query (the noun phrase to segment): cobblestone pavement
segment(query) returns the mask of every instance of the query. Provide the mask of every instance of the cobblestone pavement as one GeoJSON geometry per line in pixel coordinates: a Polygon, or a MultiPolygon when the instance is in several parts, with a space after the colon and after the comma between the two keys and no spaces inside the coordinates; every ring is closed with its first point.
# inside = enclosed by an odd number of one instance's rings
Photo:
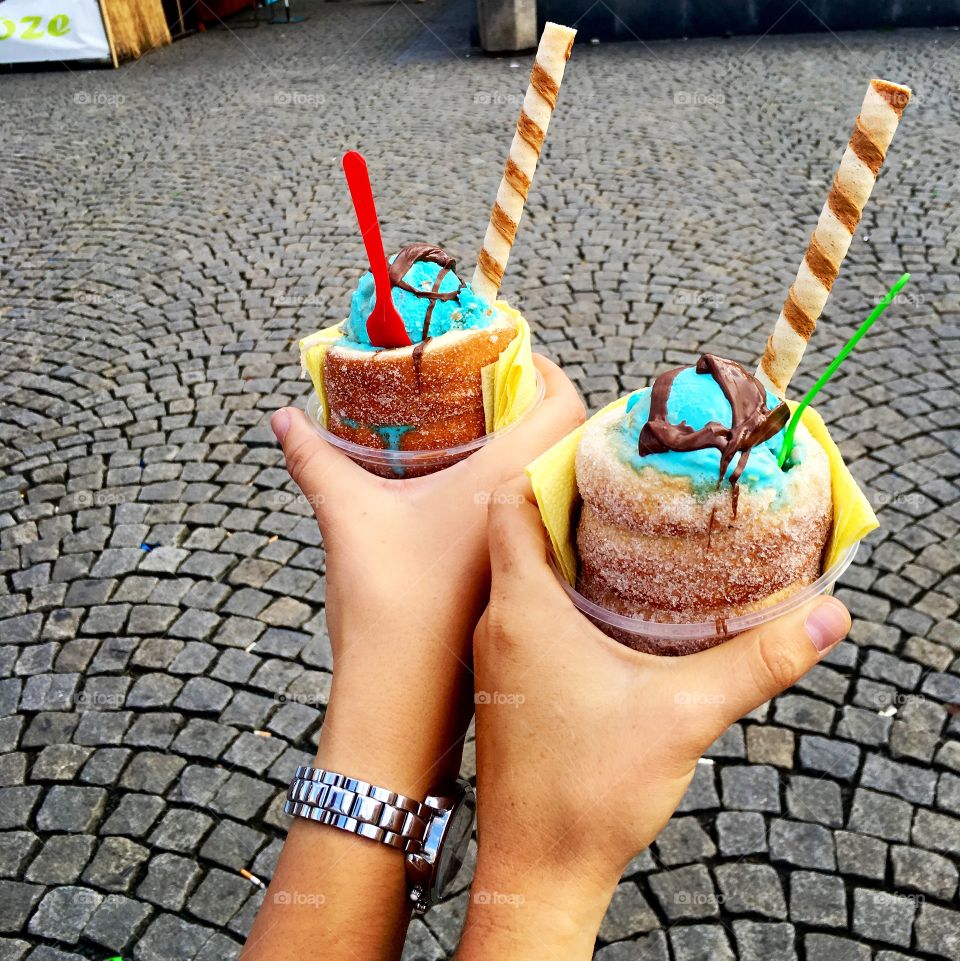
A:
{"type": "MultiPolygon", "coordinates": [[[[370,157],[389,245],[434,238],[472,264],[485,224],[530,62],[454,54],[420,25],[431,5],[302,3],[310,21],[297,27],[221,30],[190,38],[121,70],[4,76],[0,332],[0,697],[2,869],[0,960],[65,961],[121,953],[143,961],[224,961],[235,956],[262,896],[238,871],[269,878],[287,823],[279,808],[284,782],[314,743],[331,674],[323,611],[323,558],[314,521],[287,479],[265,419],[277,405],[304,402],[309,387],[298,376],[296,338],[341,317],[363,256],[336,158],[356,144],[370,157]]],[[[960,856],[960,630],[957,279],[960,46],[955,32],[910,32],[593,46],[580,38],[509,273],[506,293],[529,314],[541,347],[564,363],[592,408],[706,348],[753,363],[791,281],[871,75],[912,83],[916,92],[799,381],[804,388],[900,272],[910,268],[915,280],[830,390],[823,410],[883,517],[840,591],[856,617],[852,637],[790,692],[731,729],[709,752],[681,809],[651,849],[630,866],[599,936],[601,961],[960,958],[957,861],[960,856]]],[[[468,893],[413,924],[406,957],[438,960],[452,953],[468,893]]]]}

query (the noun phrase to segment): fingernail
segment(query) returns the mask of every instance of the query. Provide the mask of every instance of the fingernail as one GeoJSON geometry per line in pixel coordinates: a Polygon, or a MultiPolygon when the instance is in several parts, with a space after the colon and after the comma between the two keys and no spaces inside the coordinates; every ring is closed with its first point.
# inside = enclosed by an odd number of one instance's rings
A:
{"type": "Polygon", "coordinates": [[[286,408],[282,408],[274,413],[271,419],[271,427],[279,443],[283,443],[286,434],[290,425],[290,416],[289,412],[286,408]]]}
{"type": "Polygon", "coordinates": [[[850,624],[849,617],[845,608],[837,601],[827,599],[820,603],[807,617],[805,624],[807,633],[818,652],[823,653],[844,638],[848,632],[850,624]]]}

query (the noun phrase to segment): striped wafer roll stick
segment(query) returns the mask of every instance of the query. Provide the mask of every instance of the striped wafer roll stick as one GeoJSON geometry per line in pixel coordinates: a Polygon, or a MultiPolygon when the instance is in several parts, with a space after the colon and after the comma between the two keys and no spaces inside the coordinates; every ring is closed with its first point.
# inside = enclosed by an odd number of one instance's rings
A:
{"type": "Polygon", "coordinates": [[[870,83],[852,134],[803,260],[758,367],[757,376],[770,390],[782,397],[812,335],[849,248],[852,238],[911,93],[910,88],[874,78],[870,83]]]}
{"type": "Polygon", "coordinates": [[[569,58],[576,31],[548,21],[541,37],[516,129],[471,285],[476,294],[491,304],[495,301],[509,256],[557,98],[566,63],[569,58]]]}

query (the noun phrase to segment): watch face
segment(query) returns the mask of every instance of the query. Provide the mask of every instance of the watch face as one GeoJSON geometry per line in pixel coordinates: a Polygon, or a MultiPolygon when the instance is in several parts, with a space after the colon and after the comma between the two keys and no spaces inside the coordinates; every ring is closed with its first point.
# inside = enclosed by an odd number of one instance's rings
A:
{"type": "Polygon", "coordinates": [[[472,831],[476,802],[472,793],[468,793],[452,812],[449,824],[439,852],[435,870],[435,888],[438,898],[444,898],[458,875],[465,859],[472,831]]]}

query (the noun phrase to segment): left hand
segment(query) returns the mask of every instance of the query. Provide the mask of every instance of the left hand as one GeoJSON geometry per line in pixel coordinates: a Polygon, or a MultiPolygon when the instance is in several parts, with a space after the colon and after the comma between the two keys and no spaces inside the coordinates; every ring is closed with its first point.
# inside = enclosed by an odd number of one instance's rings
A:
{"type": "Polygon", "coordinates": [[[317,435],[302,411],[286,407],[275,414],[271,424],[282,445],[289,472],[314,509],[326,549],[326,605],[334,662],[333,694],[323,728],[317,762],[419,797],[437,780],[458,770],[462,736],[474,708],[470,675],[472,633],[489,595],[489,563],[486,528],[487,507],[497,486],[582,422],[585,410],[571,382],[556,365],[538,355],[534,358],[547,387],[544,401],[508,433],[452,467],[427,476],[406,480],[384,479],[365,471],[317,435]]]}

